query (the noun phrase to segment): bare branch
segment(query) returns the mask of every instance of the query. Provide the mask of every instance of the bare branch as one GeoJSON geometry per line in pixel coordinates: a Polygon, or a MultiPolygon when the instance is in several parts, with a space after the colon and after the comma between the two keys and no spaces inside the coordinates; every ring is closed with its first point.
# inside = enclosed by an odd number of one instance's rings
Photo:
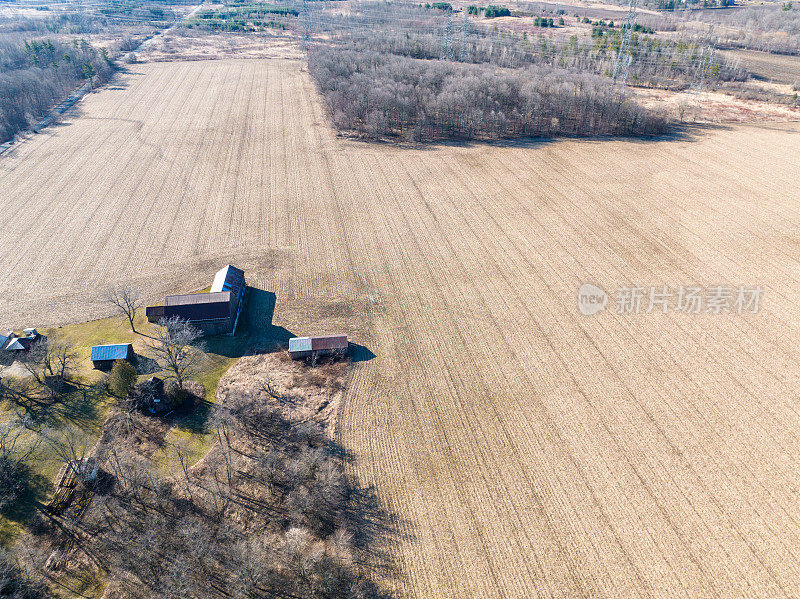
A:
{"type": "Polygon", "coordinates": [[[105,294],[105,301],[113,306],[117,309],[118,313],[126,317],[129,322],[132,332],[140,334],[135,328],[135,318],[138,309],[142,307],[143,303],[140,292],[136,289],[126,286],[108,288],[105,294]]]}
{"type": "Polygon", "coordinates": [[[204,347],[199,340],[202,335],[201,331],[186,321],[176,317],[160,321],[161,326],[148,344],[150,354],[167,374],[167,378],[174,379],[181,389],[184,383],[199,372],[205,360],[204,347]]]}

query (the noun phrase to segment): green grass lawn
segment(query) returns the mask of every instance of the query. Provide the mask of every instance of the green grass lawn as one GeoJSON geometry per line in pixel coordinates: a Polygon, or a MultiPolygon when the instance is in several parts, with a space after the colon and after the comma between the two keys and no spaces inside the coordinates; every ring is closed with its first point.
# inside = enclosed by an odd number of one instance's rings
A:
{"type": "MultiPolygon", "coordinates": [[[[91,346],[112,343],[132,343],[138,356],[146,355],[147,345],[145,338],[132,332],[125,317],[113,317],[40,331],[50,338],[60,338],[73,344],[79,357],[79,364],[73,377],[76,384],[58,403],[34,402],[24,406],[5,404],[0,406],[0,422],[17,415],[26,413],[55,430],[72,424],[83,431],[92,442],[98,438],[103,422],[117,399],[93,386],[104,374],[94,369],[90,359],[91,346]]],[[[216,388],[221,377],[247,349],[250,336],[243,326],[237,337],[208,337],[203,339],[207,348],[207,359],[199,376],[194,378],[206,388],[206,401],[191,412],[175,420],[174,425],[167,438],[168,443],[181,446],[193,462],[204,456],[216,438],[206,422],[216,401],[216,388]]],[[[52,490],[52,484],[61,465],[52,453],[42,446],[32,467],[35,476],[39,482],[35,496],[31,497],[31,503],[10,517],[0,515],[0,546],[9,546],[24,529],[26,521],[33,511],[34,501],[46,501],[52,490]]],[[[159,467],[166,472],[177,471],[180,467],[174,452],[166,448],[157,459],[159,467]]],[[[146,334],[155,326],[145,321],[144,310],[140,310],[135,321],[136,330],[146,334]]],[[[140,375],[140,380],[153,374],[140,375]]]]}

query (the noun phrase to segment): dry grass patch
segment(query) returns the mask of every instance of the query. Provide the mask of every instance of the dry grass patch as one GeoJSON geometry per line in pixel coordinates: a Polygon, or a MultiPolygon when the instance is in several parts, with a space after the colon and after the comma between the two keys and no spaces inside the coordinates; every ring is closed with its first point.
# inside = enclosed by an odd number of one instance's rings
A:
{"type": "Polygon", "coordinates": [[[227,394],[256,389],[261,399],[281,413],[284,417],[300,421],[315,421],[324,426],[328,434],[333,434],[336,423],[336,415],[343,396],[349,362],[344,360],[323,362],[313,367],[306,362],[291,360],[285,350],[272,353],[242,357],[220,380],[217,395],[224,399],[227,394]]]}

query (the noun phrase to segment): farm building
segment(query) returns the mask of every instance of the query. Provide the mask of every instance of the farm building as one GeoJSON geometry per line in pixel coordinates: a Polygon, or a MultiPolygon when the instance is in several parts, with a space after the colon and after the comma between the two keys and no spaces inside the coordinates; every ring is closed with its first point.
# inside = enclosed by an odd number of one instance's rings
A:
{"type": "Polygon", "coordinates": [[[23,337],[18,337],[12,336],[11,338],[7,339],[5,344],[2,349],[5,351],[26,351],[30,348],[31,344],[31,340],[23,337]]]}
{"type": "Polygon", "coordinates": [[[344,355],[347,351],[349,346],[347,335],[331,335],[327,336],[299,337],[289,339],[289,354],[292,359],[300,359],[310,357],[315,357],[334,354],[339,355],[344,355]]]}
{"type": "Polygon", "coordinates": [[[28,328],[23,331],[23,336],[16,335],[13,331],[8,331],[0,334],[0,350],[16,352],[27,351],[37,342],[44,338],[35,328],[28,328]]]}
{"type": "Polygon", "coordinates": [[[101,370],[107,370],[111,368],[115,360],[125,360],[132,362],[135,357],[135,353],[131,344],[111,344],[107,345],[92,346],[90,358],[93,364],[94,368],[101,370]]]}
{"type": "Polygon", "coordinates": [[[163,319],[165,311],[163,305],[158,306],[150,306],[146,307],[146,317],[148,321],[152,323],[156,323],[163,319]]]}
{"type": "Polygon", "coordinates": [[[165,318],[177,317],[190,322],[206,335],[234,334],[244,300],[246,285],[243,271],[231,265],[228,265],[216,273],[210,292],[167,296],[163,306],[151,306],[146,309],[146,315],[149,322],[157,322],[165,318]]]}

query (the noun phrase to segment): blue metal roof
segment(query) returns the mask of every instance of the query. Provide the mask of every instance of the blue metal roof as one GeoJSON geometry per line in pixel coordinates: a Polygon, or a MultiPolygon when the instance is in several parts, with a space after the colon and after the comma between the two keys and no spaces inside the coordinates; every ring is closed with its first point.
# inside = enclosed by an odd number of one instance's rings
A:
{"type": "Polygon", "coordinates": [[[127,358],[129,349],[132,344],[114,344],[110,345],[105,345],[93,346],[91,349],[91,361],[99,361],[125,359],[127,358]]]}

